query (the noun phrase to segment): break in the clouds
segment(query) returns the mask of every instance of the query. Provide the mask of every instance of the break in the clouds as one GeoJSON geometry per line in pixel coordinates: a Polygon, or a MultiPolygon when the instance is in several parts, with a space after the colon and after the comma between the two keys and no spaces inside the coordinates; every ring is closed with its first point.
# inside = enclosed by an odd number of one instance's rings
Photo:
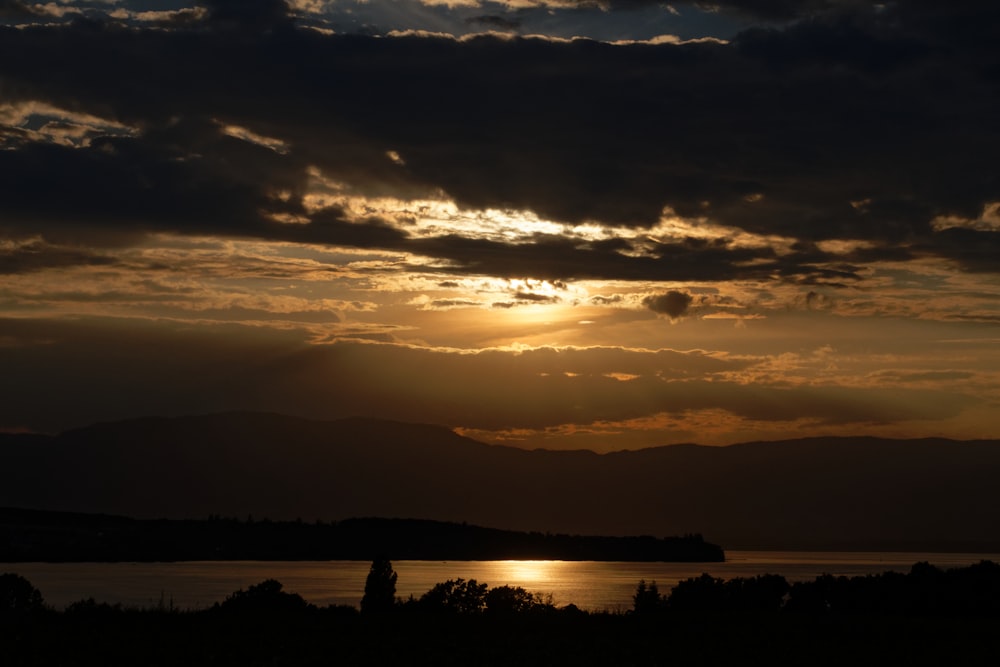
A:
{"type": "MultiPolygon", "coordinates": [[[[318,0],[55,2],[5,1],[0,4],[0,303],[2,349],[30,351],[37,369],[58,358],[65,388],[99,376],[99,338],[67,323],[85,322],[160,340],[196,360],[221,355],[213,373],[235,378],[244,359],[272,359],[269,371],[247,371],[258,386],[285,386],[294,402],[235,383],[196,381],[138,361],[106,365],[104,388],[73,407],[74,392],[9,409],[0,426],[44,429],[138,413],[226,408],[285,409],[321,417],[348,412],[438,421],[482,436],[540,442],[608,437],[629,444],[696,439],[708,423],[713,441],[834,429],[914,435],[990,435],[984,415],[998,401],[1000,367],[992,330],[1000,318],[1000,179],[997,174],[1000,10],[993,1],[872,3],[862,0],[725,0],[702,2],[499,0],[328,2],[318,0]],[[579,359],[605,359],[610,348],[658,358],[651,368],[611,362],[583,372],[579,359]],[[136,369],[147,369],[150,401],[112,399],[111,386],[147,387],[136,369]],[[222,340],[248,337],[271,352],[226,357],[222,340]],[[689,376],[676,372],[701,357],[730,366],[689,376]],[[442,371],[436,382],[399,372],[422,364],[442,371]]],[[[18,364],[15,385],[40,388],[60,381],[18,364]]]]}

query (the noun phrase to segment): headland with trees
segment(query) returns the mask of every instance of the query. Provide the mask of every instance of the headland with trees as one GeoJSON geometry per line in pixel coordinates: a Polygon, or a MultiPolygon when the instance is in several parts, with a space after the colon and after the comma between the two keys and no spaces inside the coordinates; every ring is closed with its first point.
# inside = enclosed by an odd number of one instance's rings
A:
{"type": "Polygon", "coordinates": [[[390,552],[398,560],[495,560],[518,559],[624,561],[721,562],[725,557],[723,549],[695,534],[680,536],[597,536],[503,530],[460,523],[414,519],[358,518],[335,521],[278,521],[249,517],[243,519],[214,516],[199,520],[142,520],[116,516],[0,508],[0,562],[130,562],[215,560],[369,560],[390,552]]]}

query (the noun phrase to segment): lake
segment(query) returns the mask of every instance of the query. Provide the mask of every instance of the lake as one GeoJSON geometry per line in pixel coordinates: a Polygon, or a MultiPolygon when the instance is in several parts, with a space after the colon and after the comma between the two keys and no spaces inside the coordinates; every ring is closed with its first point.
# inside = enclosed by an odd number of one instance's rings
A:
{"type": "MultiPolygon", "coordinates": [[[[440,582],[455,578],[474,579],[490,586],[511,585],[550,595],[557,607],[572,603],[587,610],[629,610],[638,580],[655,581],[665,594],[679,581],[705,572],[721,578],[748,577],[760,574],[781,574],[791,581],[810,580],[822,574],[854,576],[890,571],[907,572],[914,562],[926,561],[943,568],[964,566],[984,560],[1000,561],[1000,554],[741,551],[728,551],[725,563],[601,562],[589,561],[397,561],[392,564],[398,574],[397,595],[418,597],[440,582]]],[[[168,563],[0,563],[0,572],[13,572],[28,578],[42,593],[47,604],[60,609],[85,598],[132,607],[153,607],[162,602],[183,610],[205,608],[237,591],[270,578],[279,580],[287,592],[296,593],[318,606],[333,604],[359,605],[370,561],[207,561],[168,563]]]]}

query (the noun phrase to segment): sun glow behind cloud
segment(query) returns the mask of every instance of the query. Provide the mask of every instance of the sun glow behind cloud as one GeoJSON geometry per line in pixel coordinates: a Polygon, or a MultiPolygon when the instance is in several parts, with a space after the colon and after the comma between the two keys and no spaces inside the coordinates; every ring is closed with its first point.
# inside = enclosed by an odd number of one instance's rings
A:
{"type": "MultiPolygon", "coordinates": [[[[407,199],[349,194],[350,186],[325,177],[319,169],[311,168],[309,190],[303,197],[303,205],[310,215],[331,207],[343,209],[350,219],[358,221],[374,216],[393,222],[412,236],[421,238],[452,234],[476,238],[516,242],[529,242],[535,235],[544,234],[552,235],[567,234],[586,240],[606,239],[629,231],[610,229],[598,224],[569,225],[541,218],[531,211],[508,209],[469,209],[460,207],[456,202],[442,195],[434,198],[407,199]]],[[[404,159],[396,155],[395,161],[404,159]]]]}
{"type": "Polygon", "coordinates": [[[134,136],[138,130],[120,122],[89,113],[71,110],[47,102],[34,100],[15,102],[0,102],[0,151],[7,143],[9,150],[27,142],[52,143],[68,147],[87,147],[96,136],[134,136]]]}
{"type": "MultiPolygon", "coordinates": [[[[324,176],[320,169],[313,167],[309,170],[309,187],[302,199],[305,210],[311,215],[330,208],[342,209],[350,220],[358,221],[375,217],[391,222],[414,238],[427,238],[445,235],[459,235],[469,238],[514,243],[532,243],[542,236],[555,236],[577,240],[582,243],[615,239],[633,241],[633,249],[622,253],[637,256],[648,254],[644,241],[659,243],[680,239],[710,242],[722,240],[731,248],[770,248],[780,255],[790,253],[796,239],[774,235],[761,235],[714,223],[709,216],[685,218],[666,208],[658,223],[648,228],[610,225],[596,221],[581,223],[563,223],[541,217],[531,210],[486,208],[476,209],[463,207],[442,193],[434,197],[414,199],[353,194],[349,185],[324,176]]],[[[851,251],[864,246],[863,242],[832,242],[826,246],[830,252],[851,251]]],[[[403,158],[392,150],[393,162],[403,162],[403,158]]]]}

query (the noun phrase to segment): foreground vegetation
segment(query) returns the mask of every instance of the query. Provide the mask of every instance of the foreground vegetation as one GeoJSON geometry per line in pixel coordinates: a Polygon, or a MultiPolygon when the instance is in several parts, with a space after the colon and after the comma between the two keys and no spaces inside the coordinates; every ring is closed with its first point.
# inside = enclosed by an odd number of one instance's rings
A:
{"type": "Polygon", "coordinates": [[[31,583],[14,574],[0,575],[0,640],[6,665],[373,665],[631,665],[742,664],[819,665],[930,664],[995,665],[1000,659],[996,633],[1000,626],[1000,565],[988,562],[949,571],[918,563],[908,574],[891,573],[853,578],[827,576],[792,584],[775,575],[725,581],[705,575],[682,582],[668,595],[661,594],[654,582],[639,582],[632,609],[625,613],[586,612],[571,605],[557,609],[547,597],[509,586],[493,587],[457,578],[437,585],[420,597],[401,600],[394,596],[396,578],[389,561],[375,561],[370,572],[360,609],[345,606],[315,607],[272,580],[239,591],[207,610],[127,609],[90,600],[78,602],[61,612],[49,609],[31,583]]]}

